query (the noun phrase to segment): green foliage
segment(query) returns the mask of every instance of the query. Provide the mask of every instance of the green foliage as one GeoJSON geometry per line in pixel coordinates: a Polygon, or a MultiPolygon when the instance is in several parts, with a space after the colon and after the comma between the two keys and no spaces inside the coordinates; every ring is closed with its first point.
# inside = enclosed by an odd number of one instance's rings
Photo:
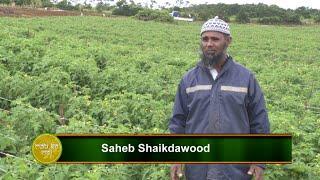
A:
{"type": "Polygon", "coordinates": [[[14,106],[10,111],[10,114],[3,114],[1,118],[3,118],[1,124],[5,125],[0,128],[1,132],[1,136],[0,140],[1,144],[1,150],[5,150],[3,151],[20,156],[27,154],[30,154],[30,142],[38,135],[42,133],[55,133],[56,129],[56,119],[55,115],[48,112],[41,108],[34,108],[29,104],[25,104],[20,101],[16,101],[11,105],[14,106]]]}
{"type": "Polygon", "coordinates": [[[256,4],[246,4],[242,5],[236,4],[227,4],[220,3],[216,4],[205,4],[195,5],[190,7],[182,8],[179,10],[181,14],[192,14],[196,20],[200,20],[204,21],[208,19],[213,17],[218,16],[222,18],[227,21],[229,21],[230,17],[236,17],[236,22],[243,23],[249,23],[248,17],[250,19],[258,19],[259,23],[266,24],[301,24],[300,18],[310,19],[317,16],[320,12],[320,10],[316,9],[312,9],[304,7],[300,7],[295,10],[281,8],[275,5],[270,6],[262,3],[256,4]]]}
{"type": "Polygon", "coordinates": [[[181,11],[181,8],[177,6],[174,6],[173,9],[173,11],[181,11]]]}
{"type": "Polygon", "coordinates": [[[320,23],[320,13],[314,17],[314,19],[316,23],[320,23]]]}
{"type": "Polygon", "coordinates": [[[42,7],[54,7],[54,4],[49,0],[41,0],[42,2],[42,7]]]}
{"type": "Polygon", "coordinates": [[[74,10],[74,6],[72,6],[71,2],[70,2],[67,0],[63,0],[61,1],[58,3],[57,3],[56,7],[63,10],[74,10]]]}
{"type": "Polygon", "coordinates": [[[300,17],[299,15],[292,13],[287,13],[283,15],[279,17],[280,16],[275,16],[260,18],[258,19],[258,23],[265,24],[297,24],[295,25],[301,24],[300,17]]]}
{"type": "Polygon", "coordinates": [[[305,18],[311,18],[312,11],[313,10],[307,7],[303,7],[303,6],[301,7],[297,7],[299,8],[295,9],[295,13],[299,15],[300,16],[304,17],[305,18]]]}
{"type": "Polygon", "coordinates": [[[114,7],[110,6],[111,5],[106,3],[100,2],[96,5],[96,8],[95,6],[96,11],[100,12],[112,10],[112,8],[114,7]]]}
{"type": "Polygon", "coordinates": [[[249,23],[250,21],[250,19],[247,13],[243,10],[242,10],[237,14],[236,18],[236,22],[241,23],[249,23]]]}
{"type": "Polygon", "coordinates": [[[300,17],[298,14],[288,12],[283,18],[283,22],[287,24],[301,24],[300,17]]]}
{"type": "Polygon", "coordinates": [[[135,16],[136,18],[140,20],[147,21],[153,20],[161,22],[173,22],[173,17],[172,17],[165,11],[161,11],[149,9],[143,9],[145,10],[140,10],[135,16]]]}
{"type": "Polygon", "coordinates": [[[121,0],[117,2],[117,6],[114,10],[113,8],[112,14],[115,15],[129,16],[133,16],[137,14],[141,9],[142,11],[142,7],[132,2],[131,4],[127,4],[126,0],[121,0]]]}
{"type": "MultiPolygon", "coordinates": [[[[0,159],[0,179],[169,179],[169,165],[66,165],[56,164],[44,166],[35,162],[30,151],[31,143],[36,136],[42,133],[168,133],[167,125],[170,117],[177,85],[185,72],[196,64],[198,60],[199,36],[199,23],[174,23],[144,22],[132,18],[72,17],[52,17],[23,19],[1,18],[0,24],[6,24],[0,30],[0,150],[13,155],[0,159]],[[65,123],[61,122],[61,117],[66,119],[65,123]]],[[[286,165],[269,165],[265,173],[267,179],[312,179],[320,176],[320,140],[320,130],[319,111],[320,97],[319,90],[320,84],[318,54],[319,50],[318,36],[320,32],[319,26],[266,26],[238,24],[231,24],[233,43],[228,52],[239,62],[254,72],[265,94],[272,133],[293,133],[293,163],[286,165]]],[[[234,6],[234,12],[241,10],[234,6]]]]}
{"type": "Polygon", "coordinates": [[[121,180],[134,179],[132,180],[147,179],[167,179],[164,177],[169,177],[169,171],[168,173],[169,166],[167,165],[103,165],[63,165],[59,164],[49,165],[40,165],[33,161],[31,161],[32,157],[26,156],[25,158],[31,160],[26,161],[22,159],[18,159],[10,158],[0,161],[0,167],[7,172],[0,172],[1,177],[4,179],[58,179],[105,179],[109,180],[114,179],[121,180]]]}
{"type": "Polygon", "coordinates": [[[7,5],[11,4],[12,1],[10,0],[0,0],[0,4],[6,4],[7,5]]]}
{"type": "Polygon", "coordinates": [[[83,5],[82,9],[91,10],[92,8],[91,4],[89,3],[90,4],[86,3],[86,0],[85,3],[83,5]]]}

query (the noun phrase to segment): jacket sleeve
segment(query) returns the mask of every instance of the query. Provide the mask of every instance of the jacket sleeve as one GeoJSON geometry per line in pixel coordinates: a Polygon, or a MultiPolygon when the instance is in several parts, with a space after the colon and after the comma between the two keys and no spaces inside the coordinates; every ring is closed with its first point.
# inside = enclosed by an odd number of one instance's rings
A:
{"type": "MultiPolygon", "coordinates": [[[[264,96],[258,83],[254,75],[250,75],[250,82],[248,92],[249,96],[249,100],[248,113],[250,124],[250,133],[253,134],[262,133],[266,134],[270,133],[270,128],[269,121],[266,108],[265,105],[265,101],[264,96]]],[[[255,164],[263,169],[267,168],[266,167],[266,164],[255,164]]]]}
{"type": "Polygon", "coordinates": [[[178,89],[175,98],[175,99],[172,116],[169,123],[169,129],[171,133],[176,134],[184,134],[185,132],[186,120],[188,115],[187,104],[187,99],[186,88],[182,79],[178,87],[178,89]]]}
{"type": "Polygon", "coordinates": [[[255,77],[251,73],[248,91],[249,102],[247,112],[248,110],[248,114],[250,126],[250,133],[253,134],[262,133],[266,133],[264,134],[270,133],[270,128],[269,121],[265,104],[265,101],[264,96],[258,83],[255,77]]]}

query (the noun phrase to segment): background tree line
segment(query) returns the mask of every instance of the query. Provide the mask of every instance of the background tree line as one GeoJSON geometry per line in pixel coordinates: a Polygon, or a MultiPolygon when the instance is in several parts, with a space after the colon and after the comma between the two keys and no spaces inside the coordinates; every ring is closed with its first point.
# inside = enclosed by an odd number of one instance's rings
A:
{"type": "Polygon", "coordinates": [[[284,9],[279,7],[275,5],[270,6],[265,4],[260,3],[256,5],[254,4],[247,4],[243,5],[235,4],[207,4],[195,5],[190,7],[182,8],[178,8],[176,7],[173,9],[181,11],[182,16],[192,15],[196,20],[206,20],[213,17],[217,15],[227,21],[231,21],[241,23],[249,23],[274,24],[300,24],[307,20],[311,20],[315,22],[320,22],[320,10],[304,7],[300,7],[294,10],[290,9],[284,9]]]}
{"type": "Polygon", "coordinates": [[[47,0],[0,0],[0,4],[4,4],[8,5],[12,4],[20,6],[45,7],[53,7],[65,10],[89,10],[112,14],[114,15],[135,16],[137,15],[139,19],[148,20],[159,19],[172,21],[172,19],[165,15],[174,10],[180,12],[181,17],[192,17],[196,20],[204,21],[217,15],[221,18],[229,22],[246,23],[275,24],[295,24],[320,23],[320,10],[306,7],[300,7],[294,10],[281,8],[275,5],[268,5],[260,3],[258,4],[247,4],[243,5],[235,4],[207,4],[193,5],[186,7],[179,8],[182,2],[177,3],[176,6],[167,8],[162,6],[160,10],[154,10],[156,1],[152,1],[148,6],[132,1],[120,0],[114,5],[110,4],[115,0],[100,0],[95,7],[92,7],[91,3],[84,2],[84,4],[77,4],[72,0],[63,0],[58,2],[47,0]]]}

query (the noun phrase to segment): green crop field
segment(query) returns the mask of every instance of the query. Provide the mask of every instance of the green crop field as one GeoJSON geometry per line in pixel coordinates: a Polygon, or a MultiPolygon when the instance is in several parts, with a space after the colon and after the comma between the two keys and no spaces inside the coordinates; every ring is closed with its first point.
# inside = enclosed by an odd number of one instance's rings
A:
{"type": "MultiPolygon", "coordinates": [[[[198,60],[200,22],[188,23],[183,22],[173,23],[144,22],[130,18],[74,17],[26,18],[10,18],[0,17],[0,150],[12,155],[0,158],[0,179],[143,179],[169,179],[169,165],[66,165],[56,164],[43,166],[37,163],[30,152],[33,139],[42,133],[169,133],[167,127],[177,86],[183,74],[195,65],[198,60]]],[[[266,179],[315,179],[320,178],[320,26],[272,26],[231,24],[233,42],[228,53],[238,62],[246,66],[254,72],[265,94],[272,133],[293,133],[293,163],[288,165],[269,165],[265,173],[266,179]]]]}

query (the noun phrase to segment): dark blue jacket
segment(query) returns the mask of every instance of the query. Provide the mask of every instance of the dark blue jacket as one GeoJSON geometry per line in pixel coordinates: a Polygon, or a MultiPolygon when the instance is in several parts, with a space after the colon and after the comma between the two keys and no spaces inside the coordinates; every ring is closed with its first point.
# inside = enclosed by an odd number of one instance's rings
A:
{"type": "MultiPolygon", "coordinates": [[[[231,56],[228,56],[227,60],[222,69],[215,80],[213,79],[209,69],[205,66],[201,60],[196,67],[187,72],[184,76],[179,85],[174,104],[173,115],[170,121],[169,128],[172,133],[183,134],[206,133],[269,133],[269,122],[263,94],[253,74],[246,68],[232,60],[231,56]]],[[[247,174],[250,165],[186,165],[186,175],[188,179],[251,179],[247,174]]]]}

